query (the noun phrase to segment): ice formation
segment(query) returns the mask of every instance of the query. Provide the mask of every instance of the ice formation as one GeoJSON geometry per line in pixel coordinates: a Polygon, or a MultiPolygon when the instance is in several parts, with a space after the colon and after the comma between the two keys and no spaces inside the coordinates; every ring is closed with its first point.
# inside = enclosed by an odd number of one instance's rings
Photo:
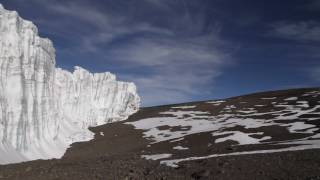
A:
{"type": "Polygon", "coordinates": [[[0,3],[0,126],[0,164],[12,163],[36,159],[60,158],[71,143],[78,141],[84,141],[89,140],[94,136],[87,127],[125,119],[131,114],[137,111],[139,107],[139,97],[136,92],[136,88],[133,83],[129,83],[116,81],[115,76],[109,72],[93,74],[82,68],[76,66],[73,73],[57,68],[55,64],[55,50],[50,40],[39,37],[37,28],[32,22],[22,19],[17,12],[5,10],[0,3]]]}

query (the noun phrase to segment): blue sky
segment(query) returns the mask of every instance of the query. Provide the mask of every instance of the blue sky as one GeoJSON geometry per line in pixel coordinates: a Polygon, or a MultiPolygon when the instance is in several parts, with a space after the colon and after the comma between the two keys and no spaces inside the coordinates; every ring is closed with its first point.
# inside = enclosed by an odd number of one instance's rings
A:
{"type": "Polygon", "coordinates": [[[259,91],[304,87],[320,86],[320,0],[202,0],[26,0],[0,0],[4,7],[11,10],[17,10],[22,17],[32,21],[38,26],[40,35],[51,39],[54,43],[57,55],[57,66],[73,71],[73,66],[78,65],[93,72],[112,71],[121,81],[132,81],[136,83],[144,106],[221,98],[259,91]]]}

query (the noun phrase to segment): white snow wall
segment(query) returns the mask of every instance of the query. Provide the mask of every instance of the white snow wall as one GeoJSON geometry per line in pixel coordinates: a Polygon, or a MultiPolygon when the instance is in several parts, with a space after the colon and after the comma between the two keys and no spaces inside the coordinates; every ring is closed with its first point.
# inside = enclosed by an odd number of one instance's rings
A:
{"type": "Polygon", "coordinates": [[[113,74],[108,72],[104,73],[97,73],[93,74],[77,66],[73,73],[60,69],[55,67],[55,50],[50,40],[39,37],[37,27],[31,22],[20,18],[17,12],[5,10],[0,3],[0,164],[5,164],[37,159],[60,158],[71,143],[79,141],[84,141],[92,139],[93,135],[88,129],[89,126],[95,126],[115,121],[124,120],[131,114],[138,110],[140,99],[136,92],[136,86],[132,83],[118,82],[113,74]]]}

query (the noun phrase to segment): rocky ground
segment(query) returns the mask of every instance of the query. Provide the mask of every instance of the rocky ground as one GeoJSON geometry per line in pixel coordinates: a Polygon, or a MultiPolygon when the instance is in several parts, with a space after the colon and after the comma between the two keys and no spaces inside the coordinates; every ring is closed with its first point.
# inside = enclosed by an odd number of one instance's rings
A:
{"type": "Polygon", "coordinates": [[[125,121],[90,128],[95,134],[95,138],[88,142],[75,143],[67,151],[62,159],[40,160],[23,163],[0,166],[0,179],[154,179],[232,179],[242,180],[254,179],[289,180],[293,179],[302,180],[320,180],[320,88],[312,88],[260,93],[237,97],[216,101],[208,101],[144,108],[125,121]]]}

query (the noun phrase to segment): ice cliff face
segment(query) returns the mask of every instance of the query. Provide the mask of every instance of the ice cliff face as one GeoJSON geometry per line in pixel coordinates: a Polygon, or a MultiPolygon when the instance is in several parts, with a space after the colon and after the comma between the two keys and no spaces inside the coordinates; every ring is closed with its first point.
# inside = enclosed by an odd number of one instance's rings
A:
{"type": "Polygon", "coordinates": [[[139,107],[139,97],[136,92],[136,86],[132,83],[118,82],[113,74],[109,73],[99,73],[93,74],[77,66],[73,73],[55,67],[55,50],[50,40],[39,37],[37,27],[31,22],[20,18],[17,12],[5,10],[0,3],[0,164],[19,162],[28,160],[39,159],[57,158],[61,157],[70,144],[77,141],[82,141],[89,140],[94,136],[88,129],[89,126],[95,126],[114,121],[124,120],[131,114],[137,111],[139,107]]]}

